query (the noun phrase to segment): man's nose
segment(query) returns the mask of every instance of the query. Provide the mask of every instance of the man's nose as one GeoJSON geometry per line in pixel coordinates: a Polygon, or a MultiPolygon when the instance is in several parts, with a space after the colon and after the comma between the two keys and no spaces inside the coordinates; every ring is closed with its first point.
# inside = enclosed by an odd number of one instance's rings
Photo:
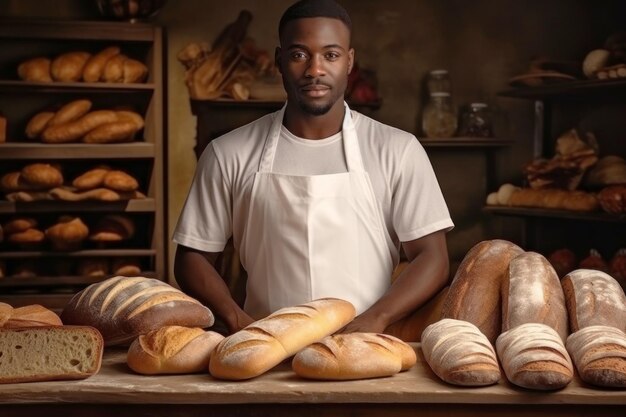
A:
{"type": "Polygon", "coordinates": [[[322,57],[315,56],[310,59],[305,75],[313,78],[321,76],[325,74],[324,66],[322,57]]]}

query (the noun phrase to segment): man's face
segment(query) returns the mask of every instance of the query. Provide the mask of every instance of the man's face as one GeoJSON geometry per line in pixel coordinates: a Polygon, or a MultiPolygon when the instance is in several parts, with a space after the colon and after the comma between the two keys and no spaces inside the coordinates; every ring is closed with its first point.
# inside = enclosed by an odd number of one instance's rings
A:
{"type": "Polygon", "coordinates": [[[276,49],[276,61],[283,78],[283,82],[289,101],[296,102],[302,111],[311,115],[322,115],[327,113],[338,100],[343,100],[349,73],[352,67],[354,58],[354,50],[350,48],[350,32],[343,22],[337,19],[320,17],[298,19],[288,22],[283,29],[281,40],[281,48],[276,49]]]}

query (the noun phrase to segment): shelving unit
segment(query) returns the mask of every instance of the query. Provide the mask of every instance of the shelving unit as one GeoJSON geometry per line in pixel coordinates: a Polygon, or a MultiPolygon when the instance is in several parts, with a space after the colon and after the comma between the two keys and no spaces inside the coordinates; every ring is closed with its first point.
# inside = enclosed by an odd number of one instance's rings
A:
{"type": "Polygon", "coordinates": [[[73,251],[55,251],[46,246],[34,248],[17,247],[4,242],[0,242],[0,261],[6,268],[0,283],[0,300],[16,306],[37,303],[57,310],[61,309],[75,292],[106,277],[79,276],[76,272],[76,263],[87,258],[114,260],[121,258],[138,258],[144,276],[166,279],[165,220],[163,98],[163,49],[161,28],[146,24],[119,22],[97,22],[30,20],[0,20],[0,111],[8,120],[7,143],[0,143],[0,176],[34,162],[55,163],[62,166],[66,185],[77,174],[102,164],[126,171],[137,179],[146,198],[110,202],[92,201],[58,201],[12,202],[0,198],[0,224],[21,215],[38,219],[43,230],[59,216],[67,214],[84,218],[86,224],[91,225],[104,215],[121,214],[130,217],[136,224],[133,238],[118,244],[103,245],[85,242],[80,249],[73,251]],[[133,142],[104,144],[69,143],[65,144],[45,144],[26,139],[24,132],[26,124],[35,113],[81,98],[92,100],[92,109],[129,108],[144,116],[145,126],[133,142]],[[96,52],[113,45],[120,47],[122,53],[148,65],[148,78],[145,83],[26,82],[18,79],[17,70],[19,63],[38,56],[53,58],[64,52],[79,51],[96,52]],[[34,276],[22,277],[12,276],[12,266],[21,263],[29,263],[41,271],[34,276]]]}

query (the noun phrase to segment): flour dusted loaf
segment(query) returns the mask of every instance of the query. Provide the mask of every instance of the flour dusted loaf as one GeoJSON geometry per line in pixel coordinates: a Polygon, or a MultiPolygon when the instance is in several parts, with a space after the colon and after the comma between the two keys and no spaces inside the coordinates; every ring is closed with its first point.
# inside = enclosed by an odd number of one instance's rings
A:
{"type": "Polygon", "coordinates": [[[487,337],[490,342],[494,343],[501,331],[501,301],[500,288],[512,258],[524,252],[519,246],[504,240],[490,240],[481,242],[470,249],[459,266],[449,290],[442,309],[442,318],[449,318],[467,321],[477,326],[487,337]]]}
{"type": "Polygon", "coordinates": [[[180,326],[166,326],[140,336],[131,344],[127,354],[127,363],[132,370],[138,373],[147,375],[162,374],[181,374],[207,372],[211,353],[215,347],[224,337],[218,333],[211,331],[206,331],[200,328],[192,328],[180,326]]]}
{"type": "Polygon", "coordinates": [[[593,325],[582,328],[568,337],[566,345],[582,380],[590,384],[606,387],[626,388],[626,334],[619,329],[609,326],[593,325]]]}
{"type": "Polygon", "coordinates": [[[101,365],[103,349],[103,338],[95,328],[84,326],[54,326],[52,327],[37,327],[14,329],[0,329],[0,383],[10,383],[59,380],[84,379],[98,372],[101,365]]]}
{"type": "Polygon", "coordinates": [[[421,346],[425,359],[435,374],[444,381],[451,384],[465,386],[485,386],[497,383],[501,376],[497,358],[493,347],[484,334],[473,324],[466,321],[451,319],[443,319],[425,328],[421,338],[421,346]]]}
{"type": "Polygon", "coordinates": [[[281,309],[224,339],[216,348],[211,357],[209,368],[211,375],[219,379],[240,380],[252,378],[262,374],[307,346],[341,329],[355,317],[356,312],[354,307],[349,301],[333,298],[324,298],[296,306],[281,309]]]}
{"type": "Polygon", "coordinates": [[[537,390],[553,390],[562,388],[569,384],[573,378],[573,366],[569,355],[559,335],[552,327],[539,323],[525,323],[501,334],[496,341],[497,353],[508,380],[512,383],[521,387],[537,390]]]}
{"type": "Polygon", "coordinates": [[[416,354],[412,347],[398,338],[386,334],[366,333],[356,333],[330,335],[304,348],[295,355],[292,362],[292,367],[295,373],[302,377],[321,380],[349,380],[391,376],[401,371],[407,370],[416,363],[416,354]]]}
{"type": "Polygon", "coordinates": [[[569,273],[560,281],[565,295],[566,304],[569,316],[569,321],[572,333],[586,327],[596,325],[611,326],[626,332],[626,297],[623,290],[617,281],[609,275],[601,271],[589,269],[579,269],[569,273]]]}
{"type": "Polygon", "coordinates": [[[214,318],[212,312],[196,300],[186,295],[179,290],[162,281],[143,277],[124,277],[118,276],[93,284],[76,294],[62,311],[61,318],[64,324],[87,325],[95,327],[102,333],[106,346],[127,344],[140,335],[168,325],[176,325],[206,328],[214,324],[214,318]]]}
{"type": "Polygon", "coordinates": [[[511,261],[502,286],[502,300],[503,306],[502,331],[505,332],[524,323],[541,323],[549,326],[557,332],[564,344],[568,334],[568,322],[563,291],[558,277],[553,267],[545,257],[535,252],[526,252],[517,256],[511,261]]]}

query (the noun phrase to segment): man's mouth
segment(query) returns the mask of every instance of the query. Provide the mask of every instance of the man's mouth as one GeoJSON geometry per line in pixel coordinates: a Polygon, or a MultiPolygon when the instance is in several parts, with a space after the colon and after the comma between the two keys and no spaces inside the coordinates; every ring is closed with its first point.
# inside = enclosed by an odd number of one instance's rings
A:
{"type": "Polygon", "coordinates": [[[317,98],[318,97],[322,97],[329,93],[330,87],[324,84],[312,83],[313,84],[308,84],[301,87],[301,89],[306,96],[317,98]]]}

